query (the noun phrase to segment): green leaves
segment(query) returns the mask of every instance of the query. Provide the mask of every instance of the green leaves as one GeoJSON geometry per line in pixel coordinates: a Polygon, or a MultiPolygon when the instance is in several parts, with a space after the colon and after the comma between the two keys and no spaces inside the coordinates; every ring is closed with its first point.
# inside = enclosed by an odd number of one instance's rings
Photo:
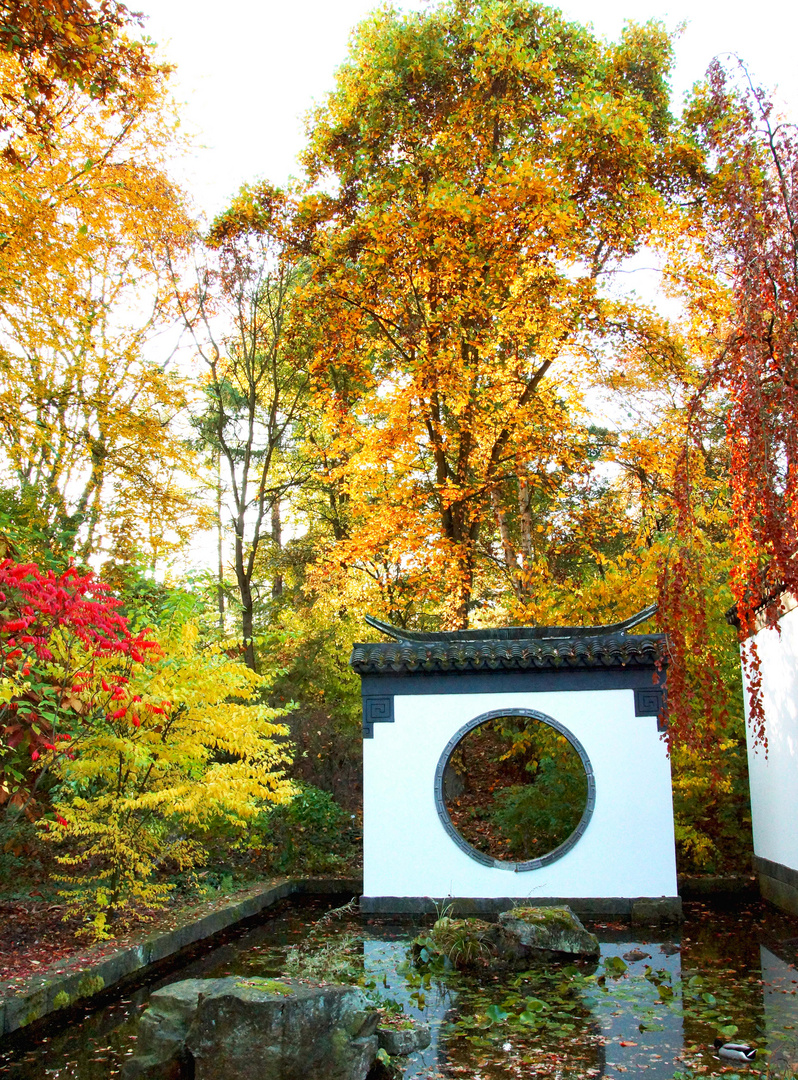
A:
{"type": "Polygon", "coordinates": [[[486,1010],[485,1015],[491,1023],[501,1023],[507,1019],[510,1014],[495,1004],[491,1004],[486,1010]]]}
{"type": "Polygon", "coordinates": [[[628,970],[628,966],[622,958],[617,956],[606,956],[603,961],[603,966],[606,973],[613,977],[618,977],[622,975],[628,970]]]}

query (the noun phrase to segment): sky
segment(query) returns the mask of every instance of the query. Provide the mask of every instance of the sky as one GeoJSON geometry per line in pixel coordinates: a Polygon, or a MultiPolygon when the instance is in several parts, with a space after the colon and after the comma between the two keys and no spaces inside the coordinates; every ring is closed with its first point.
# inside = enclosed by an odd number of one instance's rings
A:
{"type": "MultiPolygon", "coordinates": [[[[210,217],[222,210],[241,184],[262,177],[280,185],[299,171],[295,162],[304,140],[303,116],[333,87],[334,72],[346,58],[350,32],[378,4],[374,0],[213,0],[140,0],[130,6],[144,11],[148,35],[157,42],[164,57],[177,66],[174,85],[185,127],[196,149],[178,170],[201,212],[210,217]]],[[[704,72],[715,55],[737,54],[745,60],[758,82],[774,90],[788,117],[798,118],[798,63],[794,44],[798,35],[798,5],[792,0],[760,0],[756,3],[674,0],[573,0],[559,5],[567,17],[593,26],[599,37],[616,38],[627,20],[661,19],[670,30],[685,24],[677,44],[673,86],[677,100],[704,72]]],[[[403,10],[424,10],[426,0],[410,0],[394,5],[403,10]]]]}

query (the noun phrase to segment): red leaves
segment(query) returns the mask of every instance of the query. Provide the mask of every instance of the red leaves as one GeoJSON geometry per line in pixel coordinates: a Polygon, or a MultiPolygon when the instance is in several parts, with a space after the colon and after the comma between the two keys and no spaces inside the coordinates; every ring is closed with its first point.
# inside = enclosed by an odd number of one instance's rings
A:
{"type": "MultiPolygon", "coordinates": [[[[798,231],[798,189],[790,180],[798,170],[798,139],[792,126],[776,122],[768,96],[753,85],[747,72],[724,67],[717,59],[710,67],[706,96],[696,115],[698,132],[716,165],[706,215],[719,274],[730,283],[734,303],[729,325],[712,369],[712,390],[722,392],[729,402],[726,424],[735,561],[730,574],[740,640],[750,639],[763,625],[775,626],[780,614],[779,594],[798,595],[798,375],[795,346],[798,321],[798,231]]],[[[749,640],[742,657],[749,698],[749,723],[756,740],[764,742],[765,727],[760,667],[755,644],[749,640]]]]}
{"type": "Polygon", "coordinates": [[[145,662],[158,648],[144,631],[132,633],[125,616],[120,613],[121,602],[111,594],[110,589],[90,571],[83,573],[73,566],[62,573],[41,570],[35,563],[17,563],[9,559],[0,561],[0,675],[35,675],[31,685],[23,687],[12,701],[0,705],[0,732],[9,746],[26,747],[31,763],[39,763],[21,782],[0,771],[0,778],[15,791],[31,786],[33,775],[41,770],[45,751],[57,759],[62,752],[71,759],[75,756],[62,745],[73,738],[68,731],[56,733],[56,728],[68,727],[73,730],[110,706],[107,698],[100,704],[95,688],[117,705],[108,719],[120,720],[128,713],[128,674],[110,669],[145,662]],[[83,668],[59,677],[47,665],[54,660],[55,640],[59,648],[59,659],[78,653],[84,657],[83,668]],[[113,662],[97,672],[98,661],[109,658],[113,662]],[[42,712],[38,706],[47,698],[49,707],[42,712]],[[89,695],[81,701],[71,695],[89,695]],[[59,711],[53,720],[53,703],[59,711]]]}

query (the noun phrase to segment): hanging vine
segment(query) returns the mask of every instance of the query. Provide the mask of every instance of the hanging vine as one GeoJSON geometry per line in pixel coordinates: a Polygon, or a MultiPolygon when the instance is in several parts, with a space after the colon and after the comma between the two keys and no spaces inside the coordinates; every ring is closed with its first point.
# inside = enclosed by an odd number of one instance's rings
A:
{"type": "MultiPolygon", "coordinates": [[[[727,427],[734,554],[731,580],[749,698],[749,720],[755,740],[765,742],[761,665],[753,635],[763,626],[775,626],[782,610],[781,596],[798,594],[798,355],[798,136],[795,126],[780,121],[768,96],[753,84],[744,66],[729,70],[716,61],[686,117],[713,166],[703,195],[709,252],[733,299],[731,323],[703,386],[697,392],[693,408],[699,411],[701,397],[711,390],[724,392],[728,399],[727,427]]],[[[676,650],[681,647],[680,627],[697,578],[686,554],[695,531],[690,509],[689,443],[677,485],[679,533],[683,546],[673,559],[663,605],[676,650]]],[[[701,618],[695,609],[687,621],[701,618]]]]}

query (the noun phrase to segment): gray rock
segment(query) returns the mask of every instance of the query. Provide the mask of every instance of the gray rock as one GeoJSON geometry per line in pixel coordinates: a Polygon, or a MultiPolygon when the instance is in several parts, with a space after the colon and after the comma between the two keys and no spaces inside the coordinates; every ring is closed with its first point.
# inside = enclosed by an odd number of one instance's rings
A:
{"type": "Polygon", "coordinates": [[[140,1023],[136,1054],[125,1063],[123,1080],[244,1080],[358,1080],[365,1080],[379,1047],[375,1032],[379,1017],[359,989],[345,986],[310,986],[288,979],[230,977],[179,981],[154,993],[140,1023]]]}
{"type": "Polygon", "coordinates": [[[122,1073],[123,1080],[177,1080],[190,1073],[190,1059],[185,1047],[185,1040],[197,1010],[200,993],[207,993],[214,987],[229,981],[225,979],[190,979],[169,985],[156,991],[151,995],[148,1008],[140,1018],[135,1056],[125,1062],[122,1073]]]}
{"type": "Polygon", "coordinates": [[[391,1056],[403,1056],[408,1055],[418,1049],[423,1049],[429,1046],[431,1039],[429,1025],[421,1023],[414,1023],[408,1027],[398,1028],[380,1027],[376,1029],[380,1048],[385,1050],[391,1056]]]}
{"type": "Polygon", "coordinates": [[[323,1080],[364,1080],[378,1051],[378,1038],[373,1032],[373,1012],[360,989],[340,985],[308,986],[294,980],[280,980],[231,978],[200,997],[198,1009],[185,1044],[194,1061],[195,1080],[323,1080]]]}
{"type": "Polygon", "coordinates": [[[594,957],[600,954],[598,939],[586,930],[577,916],[566,906],[517,907],[498,915],[503,938],[499,951],[520,958],[537,954],[559,954],[575,956],[594,957]]]}

